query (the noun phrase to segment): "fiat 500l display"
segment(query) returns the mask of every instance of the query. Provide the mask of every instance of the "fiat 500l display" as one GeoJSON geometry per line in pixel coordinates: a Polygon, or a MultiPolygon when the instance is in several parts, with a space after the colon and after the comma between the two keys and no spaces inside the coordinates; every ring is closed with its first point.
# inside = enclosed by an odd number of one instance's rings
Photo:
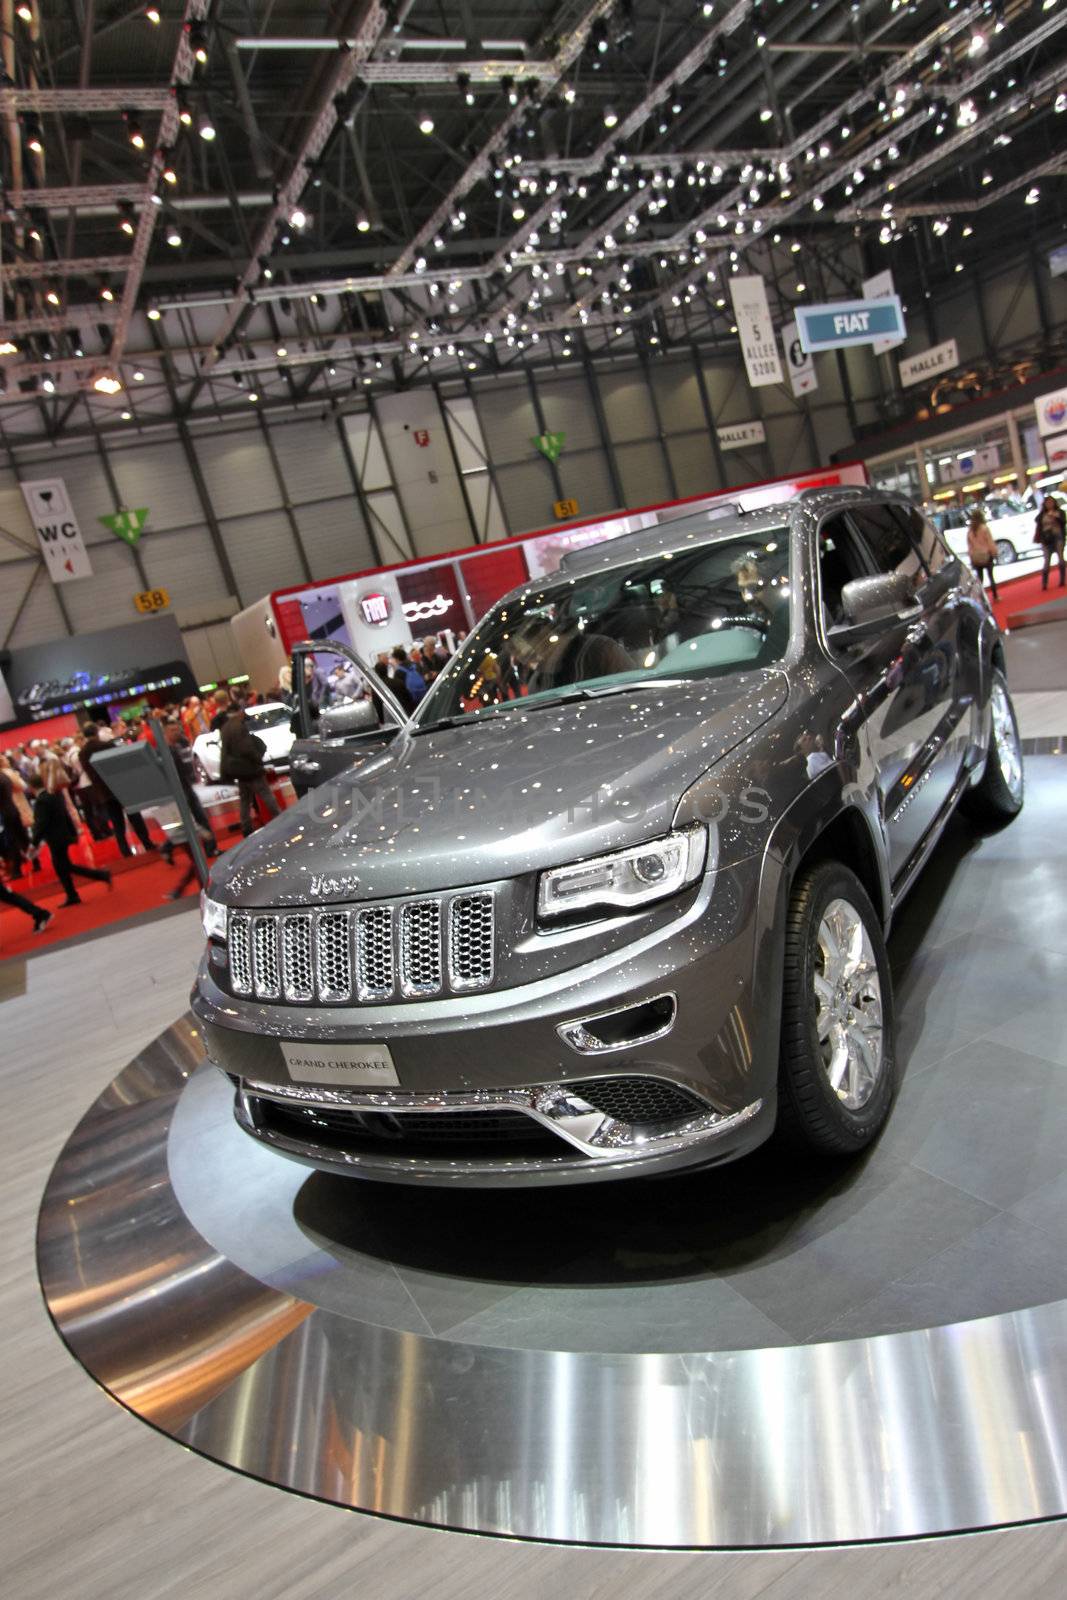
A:
{"type": "Polygon", "coordinates": [[[846,1155],[867,1145],[889,1114],[897,1078],[891,985],[884,941],[892,916],[958,802],[984,824],[1010,820],[1024,800],[1020,747],[998,630],[976,582],[912,505],[866,491],[829,490],[760,513],[690,517],[567,557],[560,572],[512,593],[486,615],[407,721],[378,676],[364,695],[340,647],[299,646],[293,659],[303,730],[293,747],[293,771],[318,787],[216,865],[204,907],[208,943],[192,1002],[212,1058],[233,1080],[240,1126],[277,1151],[331,1171],[396,1181],[487,1185],[592,1181],[722,1162],[753,1148],[781,1121],[815,1150],[846,1155]]]}

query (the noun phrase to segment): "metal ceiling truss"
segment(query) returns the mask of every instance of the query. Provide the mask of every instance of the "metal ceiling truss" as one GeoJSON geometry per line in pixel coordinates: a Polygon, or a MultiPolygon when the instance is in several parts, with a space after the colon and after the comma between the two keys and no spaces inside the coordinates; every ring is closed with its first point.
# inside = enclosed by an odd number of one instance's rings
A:
{"type": "Polygon", "coordinates": [[[234,334],[249,304],[249,293],[261,277],[261,261],[271,255],[279,225],[286,222],[302,196],[311,174],[311,169],[340,121],[336,101],[342,100],[356,79],[360,65],[367,60],[378,45],[389,22],[389,15],[379,0],[367,0],[358,27],[348,41],[349,47],[330,76],[305,136],[294,158],[287,180],[279,189],[268,216],[258,231],[249,261],[237,284],[227,315],[216,335],[215,348],[204,358],[203,375],[209,374],[218,358],[218,352],[225,347],[234,334]]]}
{"type": "MultiPolygon", "coordinates": [[[[510,135],[524,120],[526,109],[521,103],[509,112],[451,187],[431,216],[401,253],[392,269],[394,275],[406,272],[422,251],[447,225],[460,203],[474,186],[491,171],[498,153],[510,135]]],[[[616,0],[594,0],[574,29],[563,38],[554,59],[555,77],[544,81],[554,84],[560,80],[583,51],[593,26],[613,9],[616,0]]]]}

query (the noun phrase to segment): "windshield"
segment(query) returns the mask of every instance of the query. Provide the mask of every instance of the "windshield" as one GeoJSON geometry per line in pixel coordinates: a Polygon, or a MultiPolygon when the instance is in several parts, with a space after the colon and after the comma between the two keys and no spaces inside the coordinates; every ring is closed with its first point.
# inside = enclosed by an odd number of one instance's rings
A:
{"type": "Polygon", "coordinates": [[[292,714],[287,706],[279,704],[273,706],[258,708],[250,708],[248,714],[248,721],[260,729],[271,728],[284,724],[288,726],[292,714]]]}
{"type": "Polygon", "coordinates": [[[556,578],[499,604],[485,617],[432,689],[418,718],[419,725],[502,709],[512,702],[545,703],[580,692],[604,693],[636,683],[684,676],[718,676],[761,667],[783,656],[790,633],[789,538],[785,527],[669,554],[656,554],[623,567],[556,578]]]}

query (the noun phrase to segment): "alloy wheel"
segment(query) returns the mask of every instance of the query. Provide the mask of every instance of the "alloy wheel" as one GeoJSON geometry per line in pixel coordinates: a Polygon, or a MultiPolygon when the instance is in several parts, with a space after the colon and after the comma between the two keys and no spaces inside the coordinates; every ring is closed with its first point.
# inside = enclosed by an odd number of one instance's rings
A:
{"type": "Polygon", "coordinates": [[[884,1058],[883,1013],[880,979],[870,936],[858,910],[845,899],[836,898],[826,906],[819,924],[813,986],[819,1047],[830,1088],[848,1110],[859,1110],[870,1100],[881,1074],[884,1058]]]}
{"type": "Polygon", "coordinates": [[[996,756],[1002,777],[1016,805],[1021,802],[1023,787],[1023,768],[1017,728],[1007,690],[1001,682],[995,680],[991,693],[992,730],[996,756]]]}

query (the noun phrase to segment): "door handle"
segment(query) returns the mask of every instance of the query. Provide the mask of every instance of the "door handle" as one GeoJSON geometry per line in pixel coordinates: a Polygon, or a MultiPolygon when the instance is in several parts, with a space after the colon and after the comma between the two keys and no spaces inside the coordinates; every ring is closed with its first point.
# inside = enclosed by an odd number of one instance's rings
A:
{"type": "Polygon", "coordinates": [[[321,770],[321,762],[309,758],[301,757],[295,757],[292,761],[291,765],[301,771],[312,772],[316,772],[321,770]]]}

